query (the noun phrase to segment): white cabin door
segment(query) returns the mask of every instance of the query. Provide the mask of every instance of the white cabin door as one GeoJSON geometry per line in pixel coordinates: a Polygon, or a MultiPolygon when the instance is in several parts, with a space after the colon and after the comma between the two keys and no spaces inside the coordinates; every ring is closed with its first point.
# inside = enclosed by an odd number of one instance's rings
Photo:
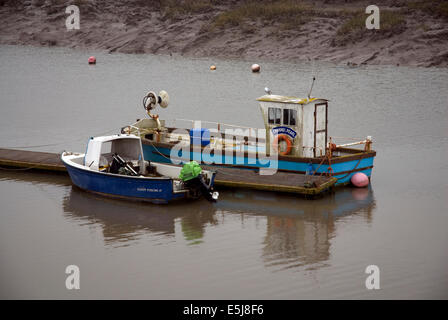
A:
{"type": "Polygon", "coordinates": [[[326,102],[324,103],[319,103],[315,104],[314,119],[314,157],[322,156],[325,155],[327,142],[327,127],[328,123],[327,119],[328,111],[328,103],[326,102]]]}

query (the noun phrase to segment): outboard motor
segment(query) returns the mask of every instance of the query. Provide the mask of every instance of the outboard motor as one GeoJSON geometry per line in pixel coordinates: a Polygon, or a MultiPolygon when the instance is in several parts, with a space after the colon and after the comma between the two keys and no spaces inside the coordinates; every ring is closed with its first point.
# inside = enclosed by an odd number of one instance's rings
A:
{"type": "Polygon", "coordinates": [[[212,202],[216,202],[218,197],[218,193],[213,191],[213,188],[208,185],[204,180],[204,178],[201,173],[202,169],[196,161],[192,161],[183,165],[180,175],[180,179],[184,182],[186,188],[188,188],[194,197],[198,197],[199,195],[203,195],[208,201],[212,202]]]}
{"type": "Polygon", "coordinates": [[[184,182],[186,187],[190,190],[191,190],[193,194],[199,195],[200,194],[204,196],[207,200],[211,202],[215,202],[216,200],[213,194],[214,194],[213,190],[204,182],[204,179],[202,175],[200,175],[197,177],[184,182]]]}

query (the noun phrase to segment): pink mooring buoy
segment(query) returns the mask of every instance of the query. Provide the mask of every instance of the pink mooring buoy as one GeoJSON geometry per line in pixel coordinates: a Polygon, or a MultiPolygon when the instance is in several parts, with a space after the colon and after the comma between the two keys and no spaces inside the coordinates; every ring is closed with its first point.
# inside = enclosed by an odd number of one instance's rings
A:
{"type": "Polygon", "coordinates": [[[92,57],[89,57],[88,62],[90,64],[96,64],[96,58],[94,56],[90,56],[92,57]]]}
{"type": "Polygon", "coordinates": [[[369,178],[364,173],[358,172],[351,177],[351,182],[354,186],[359,187],[364,187],[368,186],[369,182],[369,178]]]}

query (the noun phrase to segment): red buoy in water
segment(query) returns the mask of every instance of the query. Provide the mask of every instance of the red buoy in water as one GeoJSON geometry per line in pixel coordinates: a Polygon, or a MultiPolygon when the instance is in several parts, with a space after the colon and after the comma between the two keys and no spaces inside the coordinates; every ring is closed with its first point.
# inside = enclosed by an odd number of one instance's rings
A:
{"type": "Polygon", "coordinates": [[[351,182],[354,186],[359,187],[364,187],[368,186],[369,182],[369,178],[364,173],[360,172],[358,172],[351,177],[351,182]]]}
{"type": "Polygon", "coordinates": [[[259,72],[261,67],[259,67],[261,66],[257,64],[253,64],[251,67],[252,72],[259,72]]]}
{"type": "Polygon", "coordinates": [[[94,56],[90,56],[92,57],[89,57],[88,62],[90,64],[96,64],[96,58],[94,56]]]}

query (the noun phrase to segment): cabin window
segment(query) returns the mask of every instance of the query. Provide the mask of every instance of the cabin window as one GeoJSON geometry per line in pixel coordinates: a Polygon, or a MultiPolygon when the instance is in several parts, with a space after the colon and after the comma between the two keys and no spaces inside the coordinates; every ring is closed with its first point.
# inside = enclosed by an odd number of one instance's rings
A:
{"type": "Polygon", "coordinates": [[[286,125],[296,125],[297,111],[292,109],[284,109],[283,112],[283,124],[286,125]]]}
{"type": "Polygon", "coordinates": [[[271,124],[280,124],[281,122],[281,109],[279,108],[270,108],[272,107],[268,108],[268,123],[271,124]]]}
{"type": "Polygon", "coordinates": [[[110,141],[106,142],[103,142],[101,145],[101,151],[98,166],[101,168],[99,169],[106,167],[111,159],[112,149],[112,142],[110,141]]]}
{"type": "Polygon", "coordinates": [[[284,109],[283,112],[283,124],[285,125],[289,125],[289,111],[291,110],[287,109],[284,109]]]}
{"type": "Polygon", "coordinates": [[[268,110],[268,122],[269,124],[273,124],[275,120],[275,108],[273,108],[269,107],[268,110]]]}
{"type": "Polygon", "coordinates": [[[102,155],[107,154],[111,154],[112,146],[112,145],[111,141],[106,142],[102,143],[101,148],[101,153],[102,155]]]}

